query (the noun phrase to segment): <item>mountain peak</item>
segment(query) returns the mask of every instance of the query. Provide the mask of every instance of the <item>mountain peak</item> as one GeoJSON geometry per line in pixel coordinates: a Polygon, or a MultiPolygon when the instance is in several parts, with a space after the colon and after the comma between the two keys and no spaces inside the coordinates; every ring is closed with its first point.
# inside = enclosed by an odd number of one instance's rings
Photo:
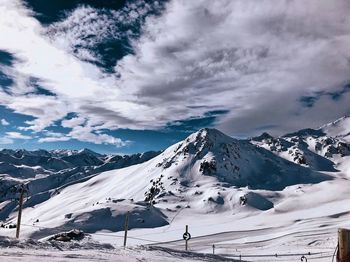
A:
{"type": "Polygon", "coordinates": [[[269,134],[266,132],[262,133],[260,136],[254,137],[251,139],[254,141],[260,141],[260,142],[264,140],[271,139],[273,139],[273,137],[269,134]]]}
{"type": "Polygon", "coordinates": [[[204,128],[192,134],[183,141],[176,144],[164,151],[156,160],[156,168],[162,168],[160,172],[168,172],[172,174],[178,172],[178,170],[187,170],[181,179],[187,183],[190,181],[198,181],[211,177],[223,182],[239,187],[248,185],[253,188],[270,189],[283,189],[285,186],[299,183],[321,181],[328,177],[318,174],[312,174],[311,170],[307,169],[276,156],[267,150],[256,146],[245,140],[238,140],[228,136],[216,129],[204,128]],[[298,174],[297,176],[289,176],[289,173],[298,174]]]}
{"type": "Polygon", "coordinates": [[[92,155],[98,157],[102,156],[100,154],[93,151],[87,148],[84,148],[80,150],[76,153],[81,154],[87,154],[92,155]]]}
{"type": "Polygon", "coordinates": [[[226,135],[220,131],[214,128],[203,128],[198,131],[190,135],[185,141],[187,142],[202,141],[221,142],[228,142],[232,141],[233,138],[230,137],[226,135]]]}
{"type": "Polygon", "coordinates": [[[158,163],[158,166],[162,166],[166,168],[170,167],[174,163],[175,163],[177,158],[186,158],[189,156],[193,157],[198,160],[200,159],[210,152],[214,152],[219,151],[221,146],[227,144],[231,144],[236,140],[224,134],[220,131],[216,129],[210,128],[203,128],[195,132],[190,135],[184,140],[170,147],[164,151],[162,155],[166,156],[161,163],[158,163]]]}

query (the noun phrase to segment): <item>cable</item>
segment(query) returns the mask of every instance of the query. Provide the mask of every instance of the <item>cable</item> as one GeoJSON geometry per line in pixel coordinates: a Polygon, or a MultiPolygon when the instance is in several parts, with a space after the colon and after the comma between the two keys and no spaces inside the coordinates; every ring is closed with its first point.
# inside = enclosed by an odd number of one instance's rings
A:
{"type": "MultiPolygon", "coordinates": [[[[142,238],[128,236],[129,239],[132,239],[144,241],[154,243],[161,243],[161,242],[150,240],[142,238]]],[[[119,236],[107,234],[99,233],[92,233],[95,235],[105,236],[117,238],[124,238],[124,236],[119,236]]],[[[25,224],[21,224],[21,226],[26,226],[42,229],[53,229],[51,228],[50,228],[38,226],[25,224]]]]}
{"type": "Polygon", "coordinates": [[[339,245],[338,243],[334,251],[332,258],[332,262],[334,261],[334,258],[339,247],[339,245]]]}
{"type": "MultiPolygon", "coordinates": [[[[338,249],[338,245],[337,245],[333,253],[327,252],[328,253],[322,252],[309,253],[281,254],[247,254],[243,256],[246,257],[276,257],[276,255],[279,257],[290,257],[311,256],[319,256],[313,258],[315,259],[327,257],[331,257],[332,255],[332,262],[334,261],[334,258],[338,249]]],[[[128,236],[129,239],[131,239],[143,241],[151,243],[153,243],[149,245],[166,244],[166,242],[161,242],[143,238],[138,237],[134,237],[128,236]]],[[[124,236],[119,236],[110,234],[98,233],[93,233],[94,235],[111,237],[114,238],[124,238],[124,236]]],[[[22,226],[27,226],[42,229],[54,229],[52,228],[44,227],[35,225],[23,224],[21,223],[22,226]]],[[[231,244],[225,244],[221,245],[219,244],[214,245],[217,249],[222,248],[228,247],[226,246],[231,244]]],[[[232,254],[218,254],[219,255],[231,257],[239,257],[239,255],[232,254]]],[[[212,245],[209,245],[203,244],[202,247],[212,247],[212,245]]],[[[177,240],[173,240],[177,242],[183,240],[181,239],[177,240]]],[[[189,247],[190,252],[191,251],[195,251],[193,249],[189,247]]]]}

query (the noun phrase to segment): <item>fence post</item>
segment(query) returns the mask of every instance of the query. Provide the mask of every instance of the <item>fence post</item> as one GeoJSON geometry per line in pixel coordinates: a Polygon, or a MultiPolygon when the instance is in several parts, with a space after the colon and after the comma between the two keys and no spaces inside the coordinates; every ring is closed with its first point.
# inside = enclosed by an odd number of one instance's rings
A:
{"type": "Polygon", "coordinates": [[[125,223],[124,228],[125,232],[124,233],[124,248],[126,247],[127,239],[128,230],[129,216],[129,212],[127,212],[125,219],[125,223]]]}
{"type": "Polygon", "coordinates": [[[19,205],[17,221],[16,230],[16,237],[18,240],[20,232],[21,219],[22,213],[23,201],[25,190],[23,185],[22,184],[22,188],[19,201],[19,205]]]}
{"type": "MultiPolygon", "coordinates": [[[[185,249],[187,252],[188,248],[188,239],[186,239],[185,242],[185,249]]],[[[187,234],[188,230],[188,225],[186,225],[185,231],[187,234]]]]}
{"type": "Polygon", "coordinates": [[[339,228],[338,231],[338,249],[337,262],[349,262],[350,260],[350,230],[342,228],[339,228]]]}

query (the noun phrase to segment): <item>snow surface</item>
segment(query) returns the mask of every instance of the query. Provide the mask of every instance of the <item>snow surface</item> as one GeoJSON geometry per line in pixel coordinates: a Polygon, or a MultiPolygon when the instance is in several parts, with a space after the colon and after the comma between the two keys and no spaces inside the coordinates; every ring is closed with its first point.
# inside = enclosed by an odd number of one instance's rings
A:
{"type": "MultiPolygon", "coordinates": [[[[32,179],[22,217],[21,236],[45,243],[47,236],[75,228],[81,229],[91,236],[91,243],[109,243],[115,247],[122,246],[125,216],[129,212],[129,222],[128,245],[136,248],[125,251],[130,260],[139,258],[134,254],[144,254],[146,260],[156,261],[169,254],[169,261],[180,259],[201,259],[192,257],[183,258],[184,253],[173,254],[167,249],[157,249],[158,247],[184,250],[183,233],[187,224],[192,237],[189,243],[190,250],[201,253],[212,253],[214,244],[216,254],[238,259],[240,254],[246,261],[299,261],[302,255],[318,261],[330,261],[336,245],[336,235],[338,227],[350,227],[350,180],[350,148],[343,135],[329,135],[330,130],[323,127],[317,130],[307,129],[277,138],[265,134],[249,141],[233,139],[214,129],[203,129],[191,135],[186,139],[170,147],[159,155],[146,162],[128,167],[80,177],[67,184],[58,183],[52,186],[53,181],[44,178],[60,177],[55,173],[32,179]],[[136,247],[144,244],[148,247],[136,247]]],[[[9,198],[2,198],[0,217],[6,226],[16,223],[16,200],[9,198]]],[[[16,229],[0,228],[1,235],[13,236],[16,229]]],[[[99,252],[89,251],[77,252],[83,256],[98,256],[99,252]]],[[[346,126],[338,119],[337,126],[346,126]]],[[[204,256],[202,259],[222,259],[204,256]]]]}
{"type": "Polygon", "coordinates": [[[123,249],[125,248],[115,248],[108,244],[100,244],[92,242],[78,243],[79,242],[72,243],[46,242],[44,243],[32,240],[24,241],[18,241],[13,239],[0,237],[0,255],[1,261],[16,261],[20,260],[25,262],[40,261],[68,261],[72,260],[77,261],[126,261],[130,262],[149,261],[161,262],[174,261],[183,261],[187,262],[194,261],[239,261],[229,259],[216,255],[201,254],[189,252],[178,251],[157,247],[139,247],[123,249]]]}

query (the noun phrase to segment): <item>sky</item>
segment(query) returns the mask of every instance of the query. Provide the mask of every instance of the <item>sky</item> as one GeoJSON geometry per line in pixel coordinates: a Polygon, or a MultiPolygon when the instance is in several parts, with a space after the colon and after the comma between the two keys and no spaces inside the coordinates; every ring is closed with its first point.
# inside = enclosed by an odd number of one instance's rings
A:
{"type": "Polygon", "coordinates": [[[163,149],[203,127],[216,128],[231,136],[241,138],[254,136],[266,132],[278,135],[308,127],[315,128],[350,113],[350,2],[346,0],[321,1],[317,0],[198,0],[194,1],[182,0],[154,1],[134,0],[0,0],[0,148],[51,149],[73,149],[88,148],[103,153],[131,153],[163,149]]]}

